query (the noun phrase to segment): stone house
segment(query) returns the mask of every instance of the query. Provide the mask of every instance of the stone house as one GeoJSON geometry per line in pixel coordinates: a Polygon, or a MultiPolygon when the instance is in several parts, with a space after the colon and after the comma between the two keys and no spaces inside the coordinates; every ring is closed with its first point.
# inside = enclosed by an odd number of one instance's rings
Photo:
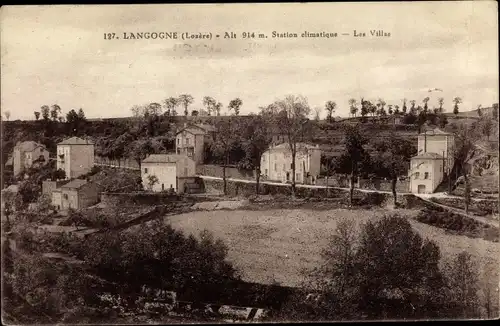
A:
{"type": "Polygon", "coordinates": [[[144,188],[155,192],[168,191],[171,189],[177,193],[182,193],[185,191],[186,183],[192,182],[195,177],[196,171],[196,164],[194,160],[186,155],[172,154],[152,154],[141,162],[141,175],[144,188]],[[150,178],[155,175],[158,180],[155,184],[150,185],[150,178]]]}
{"type": "Polygon", "coordinates": [[[46,164],[49,160],[49,153],[45,146],[34,141],[18,142],[14,148],[12,159],[14,176],[20,173],[36,164],[46,164]]]}
{"type": "MultiPolygon", "coordinates": [[[[284,182],[292,182],[292,157],[290,147],[288,143],[282,143],[268,149],[261,157],[261,172],[266,179],[284,182]]],[[[311,184],[315,184],[317,179],[320,174],[321,160],[321,151],[318,144],[315,146],[304,143],[297,143],[296,160],[295,159],[296,166],[296,174],[295,179],[296,183],[311,184]]]]}
{"type": "Polygon", "coordinates": [[[66,175],[66,179],[72,179],[87,173],[91,170],[94,164],[94,145],[91,141],[76,137],[72,137],[57,144],[57,169],[61,169],[65,171],[66,175]]]}
{"type": "Polygon", "coordinates": [[[185,155],[193,159],[196,164],[203,164],[205,157],[205,149],[208,143],[210,143],[214,138],[215,130],[214,126],[202,124],[185,124],[183,128],[177,131],[175,144],[176,148],[176,153],[180,155],[185,155]]]}
{"type": "Polygon", "coordinates": [[[98,187],[96,183],[79,179],[75,179],[52,191],[52,205],[58,210],[66,211],[70,209],[79,210],[96,204],[99,200],[98,187]]]}

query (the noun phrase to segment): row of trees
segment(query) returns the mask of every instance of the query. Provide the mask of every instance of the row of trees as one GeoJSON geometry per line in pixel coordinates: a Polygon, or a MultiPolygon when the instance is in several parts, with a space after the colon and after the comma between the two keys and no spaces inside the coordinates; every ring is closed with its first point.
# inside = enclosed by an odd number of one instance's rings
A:
{"type": "MultiPolygon", "coordinates": [[[[184,116],[189,116],[189,107],[194,101],[194,97],[188,94],[183,94],[177,97],[170,97],[163,100],[163,105],[156,102],[143,106],[136,105],[131,108],[132,113],[134,117],[138,117],[152,115],[156,115],[177,116],[177,107],[182,106],[184,110],[184,116]]],[[[209,96],[205,96],[203,99],[203,104],[205,110],[191,110],[191,116],[206,115],[210,116],[215,115],[220,116],[223,105],[222,103],[209,96]]],[[[233,111],[235,115],[239,115],[241,107],[243,103],[241,99],[235,98],[229,102],[227,108],[229,112],[233,111]]]]}
{"type": "MultiPolygon", "coordinates": [[[[417,115],[421,112],[427,113],[432,112],[436,114],[444,112],[443,106],[444,104],[444,98],[440,97],[438,100],[438,106],[430,110],[428,104],[430,100],[430,97],[425,97],[422,102],[424,106],[416,106],[417,102],[414,100],[410,100],[410,108],[407,107],[407,99],[402,99],[402,106],[390,104],[387,104],[385,100],[380,98],[376,103],[361,98],[359,102],[354,98],[349,99],[348,103],[349,105],[349,111],[352,116],[356,117],[359,111],[361,116],[365,116],[369,115],[376,116],[397,115],[410,113],[417,115]],[[386,104],[388,106],[386,111],[386,104]]],[[[329,101],[325,104],[325,109],[327,112],[329,117],[331,118],[332,114],[336,107],[335,102],[329,101]]],[[[452,100],[454,104],[453,111],[456,116],[459,112],[459,106],[462,102],[461,97],[456,97],[452,100]]]]}

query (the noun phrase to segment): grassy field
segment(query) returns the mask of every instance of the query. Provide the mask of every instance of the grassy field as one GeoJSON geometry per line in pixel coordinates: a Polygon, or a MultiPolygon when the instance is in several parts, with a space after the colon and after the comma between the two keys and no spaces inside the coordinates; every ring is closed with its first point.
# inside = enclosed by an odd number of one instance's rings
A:
{"type": "MultiPolygon", "coordinates": [[[[340,218],[352,219],[360,223],[377,218],[387,213],[387,210],[359,210],[353,211],[341,209],[318,211],[300,209],[282,210],[277,209],[265,211],[201,211],[167,217],[173,227],[197,235],[204,229],[211,231],[216,237],[223,239],[229,248],[228,257],[238,269],[245,280],[262,283],[269,283],[276,281],[283,285],[296,286],[307,280],[303,272],[310,271],[321,263],[321,251],[327,244],[340,218]]],[[[435,241],[440,246],[442,257],[446,258],[465,250],[475,257],[481,267],[500,263],[500,244],[478,239],[473,239],[463,236],[447,234],[444,230],[411,220],[413,226],[422,236],[435,241]]],[[[392,210],[403,215],[415,216],[418,211],[404,210],[392,210]]]]}

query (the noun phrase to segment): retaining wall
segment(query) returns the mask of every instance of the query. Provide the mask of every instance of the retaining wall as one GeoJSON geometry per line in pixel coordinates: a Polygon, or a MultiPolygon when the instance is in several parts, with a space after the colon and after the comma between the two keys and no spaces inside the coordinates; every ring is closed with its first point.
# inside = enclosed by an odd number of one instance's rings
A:
{"type": "Polygon", "coordinates": [[[159,193],[137,192],[132,193],[101,193],[100,195],[101,203],[107,206],[120,206],[151,205],[160,205],[180,201],[182,197],[175,194],[159,193]]]}

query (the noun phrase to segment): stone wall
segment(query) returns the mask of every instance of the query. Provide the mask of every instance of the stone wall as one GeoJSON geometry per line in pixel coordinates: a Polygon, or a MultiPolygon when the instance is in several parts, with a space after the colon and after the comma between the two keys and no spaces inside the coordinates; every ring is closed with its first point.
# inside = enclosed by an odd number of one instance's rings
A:
{"type": "MultiPolygon", "coordinates": [[[[348,202],[349,200],[349,189],[296,187],[296,196],[303,198],[339,198],[348,202]]],[[[355,189],[354,192],[354,199],[357,205],[384,205],[393,202],[392,194],[388,193],[370,192],[365,192],[355,189]]],[[[227,194],[230,196],[240,196],[249,197],[255,195],[256,191],[256,184],[252,182],[232,181],[227,180],[227,194]]],[[[260,183],[259,188],[259,194],[263,195],[284,196],[291,196],[291,185],[288,184],[272,185],[260,183]]],[[[408,208],[423,207],[422,200],[410,194],[398,194],[398,201],[403,207],[408,208]]],[[[223,193],[223,180],[203,179],[207,193],[223,193]]]]}
{"type": "Polygon", "coordinates": [[[100,196],[101,203],[107,206],[127,206],[146,205],[150,206],[155,205],[161,205],[174,202],[182,200],[180,196],[174,194],[160,193],[136,192],[131,193],[101,193],[100,196]]]}

